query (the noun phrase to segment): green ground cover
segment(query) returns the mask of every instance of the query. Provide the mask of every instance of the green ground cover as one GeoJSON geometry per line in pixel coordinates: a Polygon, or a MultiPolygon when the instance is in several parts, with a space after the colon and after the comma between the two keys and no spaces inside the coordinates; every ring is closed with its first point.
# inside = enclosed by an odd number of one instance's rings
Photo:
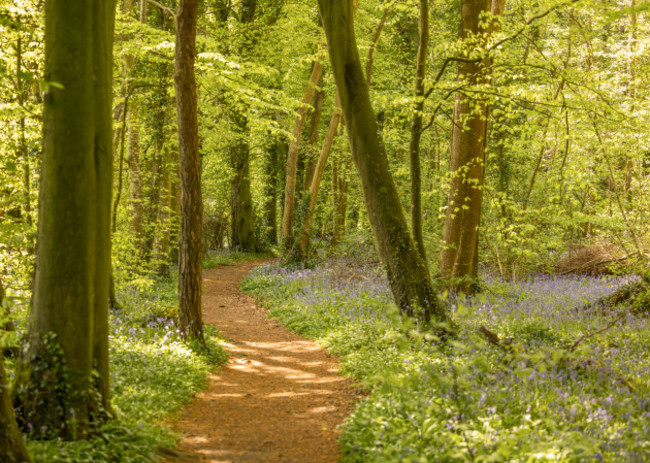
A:
{"type": "Polygon", "coordinates": [[[261,298],[271,309],[272,316],[299,333],[320,340],[324,346],[341,357],[343,372],[357,379],[370,393],[345,423],[341,439],[343,462],[367,462],[646,461],[650,458],[650,328],[646,317],[623,309],[612,311],[588,304],[612,292],[635,277],[605,277],[601,278],[537,276],[513,284],[489,278],[484,281],[485,293],[471,299],[444,297],[444,303],[452,310],[459,327],[458,338],[444,345],[400,320],[381,271],[376,266],[360,265],[353,260],[338,259],[311,269],[290,269],[271,264],[258,268],[241,284],[244,290],[261,298]],[[499,338],[491,343],[480,329],[499,338]]]}

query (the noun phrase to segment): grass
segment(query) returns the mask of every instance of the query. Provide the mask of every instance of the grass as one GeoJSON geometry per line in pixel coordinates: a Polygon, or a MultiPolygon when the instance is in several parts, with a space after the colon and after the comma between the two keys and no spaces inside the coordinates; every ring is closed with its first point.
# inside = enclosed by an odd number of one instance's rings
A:
{"type": "Polygon", "coordinates": [[[443,346],[400,319],[381,271],[338,260],[310,270],[291,270],[269,265],[257,269],[243,283],[243,289],[263,299],[274,316],[289,327],[309,337],[319,339],[325,347],[342,357],[342,371],[360,381],[370,393],[345,423],[341,439],[343,462],[372,462],[627,461],[648,461],[650,457],[650,327],[647,319],[624,310],[613,314],[588,304],[616,290],[631,278],[558,278],[541,275],[516,284],[487,277],[484,283],[487,292],[474,298],[444,298],[460,328],[457,339],[443,346]],[[499,346],[490,343],[478,331],[482,326],[499,336],[499,346]]]}

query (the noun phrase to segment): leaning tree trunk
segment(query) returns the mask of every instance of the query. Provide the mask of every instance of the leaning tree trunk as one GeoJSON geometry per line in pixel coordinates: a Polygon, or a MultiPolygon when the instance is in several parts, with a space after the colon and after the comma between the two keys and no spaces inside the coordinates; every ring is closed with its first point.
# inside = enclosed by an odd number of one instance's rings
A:
{"type": "Polygon", "coordinates": [[[424,81],[426,74],[426,63],[429,38],[429,0],[420,0],[419,33],[419,43],[416,62],[416,68],[413,115],[409,148],[410,158],[411,184],[411,209],[413,237],[422,258],[426,260],[426,256],[422,228],[421,183],[420,154],[420,143],[422,134],[424,102],[424,81]]]}
{"type": "Polygon", "coordinates": [[[179,270],[178,290],[180,331],[185,338],[193,338],[204,342],[201,308],[202,260],[203,248],[202,225],[201,167],[198,146],[197,98],[194,65],[196,51],[195,46],[198,6],[198,0],[181,0],[176,19],[175,82],[177,105],[177,116],[179,143],[179,165],[181,188],[179,270]]]}
{"type": "Polygon", "coordinates": [[[298,154],[302,132],[305,122],[308,110],[308,106],[311,102],[313,98],[323,70],[323,65],[320,54],[313,63],[312,71],[296,118],[287,156],[287,168],[285,188],[283,218],[281,231],[284,251],[289,251],[293,243],[293,227],[295,200],[296,174],[297,168],[298,154]]]}
{"type": "Polygon", "coordinates": [[[52,86],[45,94],[43,131],[44,135],[35,277],[28,335],[28,348],[18,363],[14,396],[19,426],[36,438],[62,437],[66,439],[76,439],[87,435],[108,416],[108,293],[110,261],[110,206],[112,182],[111,78],[114,1],[80,0],[61,2],[48,0],[45,4],[45,80],[62,84],[61,88],[52,86]],[[99,380],[93,373],[94,364],[99,372],[99,380]]]}
{"type": "MultiPolygon", "coordinates": [[[[485,151],[489,108],[485,101],[468,97],[466,92],[456,94],[452,129],[450,170],[452,174],[448,198],[446,216],[443,232],[443,248],[440,267],[443,278],[448,280],[449,287],[465,292],[473,292],[476,286],[479,226],[482,202],[485,165],[485,151]]],[[[482,15],[487,11],[496,16],[503,12],[503,0],[463,0],[461,10],[461,39],[475,41],[470,48],[485,47],[485,42],[496,25],[493,21],[487,27],[482,24],[482,15]]],[[[468,60],[459,63],[459,75],[472,87],[488,84],[490,77],[490,66],[489,57],[482,60],[468,60]]]]}
{"type": "MultiPolygon", "coordinates": [[[[305,187],[310,193],[308,206],[302,230],[299,244],[300,256],[303,261],[307,259],[307,255],[311,222],[322,178],[328,158],[342,118],[342,111],[340,101],[340,97],[337,90],[335,97],[335,106],[325,138],[313,174],[309,175],[309,184],[305,187]]],[[[374,51],[387,18],[388,9],[386,9],[374,34],[369,48],[366,66],[366,83],[370,87],[374,58],[374,51]]],[[[336,226],[341,224],[339,215],[342,214],[344,224],[345,210],[347,203],[347,182],[344,182],[345,186],[345,201],[338,201],[334,211],[334,230],[341,230],[336,226]]],[[[334,243],[339,240],[335,233],[334,243]]]]}
{"type": "MultiPolygon", "coordinates": [[[[14,411],[10,395],[10,386],[7,381],[3,363],[3,357],[2,346],[0,346],[0,461],[8,463],[16,463],[31,462],[31,460],[22,438],[20,431],[16,423],[14,411]]],[[[0,282],[0,314],[5,293],[1,280],[0,282]]]]}
{"type": "Polygon", "coordinates": [[[419,255],[410,234],[395,185],[389,170],[388,162],[383,144],[379,140],[377,123],[370,101],[369,92],[359,58],[353,23],[353,0],[318,0],[319,6],[326,34],[331,62],[344,113],[348,135],[355,165],[360,176],[366,206],[381,257],[387,269],[388,279],[396,302],[402,313],[415,318],[426,324],[433,320],[445,323],[450,321],[448,315],[438,300],[425,262],[419,255]]]}

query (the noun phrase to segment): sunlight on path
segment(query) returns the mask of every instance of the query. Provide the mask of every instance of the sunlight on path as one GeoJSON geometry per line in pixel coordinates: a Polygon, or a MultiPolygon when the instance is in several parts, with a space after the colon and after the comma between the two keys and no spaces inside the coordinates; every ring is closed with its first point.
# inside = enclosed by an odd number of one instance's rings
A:
{"type": "Polygon", "coordinates": [[[217,326],[228,342],[229,360],[219,371],[209,376],[209,387],[195,398],[172,427],[183,435],[179,451],[189,456],[188,460],[220,463],[263,462],[329,463],[339,461],[338,427],[351,411],[358,393],[349,381],[339,375],[337,361],[315,343],[289,332],[275,321],[267,318],[263,310],[253,299],[238,290],[239,281],[257,264],[251,262],[204,271],[203,321],[217,326]]]}

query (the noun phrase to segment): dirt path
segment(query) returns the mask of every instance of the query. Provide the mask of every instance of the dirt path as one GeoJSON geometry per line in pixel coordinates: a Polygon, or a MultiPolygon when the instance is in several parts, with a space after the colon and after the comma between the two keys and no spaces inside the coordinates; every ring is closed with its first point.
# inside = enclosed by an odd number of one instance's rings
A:
{"type": "Polygon", "coordinates": [[[349,381],[337,375],[338,367],[336,361],[315,343],[290,332],[276,322],[267,318],[263,309],[256,304],[255,300],[239,291],[239,282],[258,262],[248,262],[204,271],[203,321],[218,327],[228,342],[229,360],[223,367],[209,377],[209,388],[198,395],[172,426],[183,435],[179,450],[184,455],[193,456],[201,461],[225,463],[254,462],[332,463],[339,460],[337,428],[350,413],[356,394],[349,381]]]}

